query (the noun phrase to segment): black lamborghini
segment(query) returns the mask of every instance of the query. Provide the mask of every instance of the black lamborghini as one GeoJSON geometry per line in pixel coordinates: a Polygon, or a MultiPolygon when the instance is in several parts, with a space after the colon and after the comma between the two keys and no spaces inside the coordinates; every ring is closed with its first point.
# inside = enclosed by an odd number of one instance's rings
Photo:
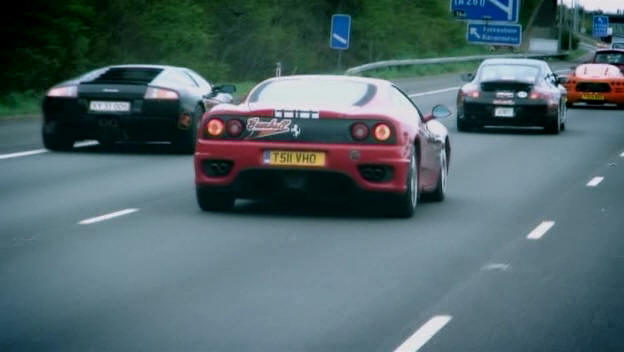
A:
{"type": "Polygon", "coordinates": [[[188,68],[156,65],[122,65],[100,68],[73,79],[54,86],[47,93],[42,102],[43,118],[42,135],[44,146],[51,150],[67,150],[72,148],[75,141],[89,139],[94,139],[104,146],[123,141],[170,141],[179,151],[190,152],[194,150],[198,124],[204,112],[210,109],[212,105],[232,100],[231,94],[235,89],[232,85],[213,86],[198,74],[188,68]]]}

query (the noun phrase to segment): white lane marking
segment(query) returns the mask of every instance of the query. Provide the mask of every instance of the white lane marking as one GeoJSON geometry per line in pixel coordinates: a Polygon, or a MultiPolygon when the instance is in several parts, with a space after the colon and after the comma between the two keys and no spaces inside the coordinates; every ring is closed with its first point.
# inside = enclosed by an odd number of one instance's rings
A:
{"type": "Polygon", "coordinates": [[[593,178],[585,185],[588,187],[595,187],[601,183],[604,179],[604,177],[598,176],[593,178]]]}
{"type": "Polygon", "coordinates": [[[620,157],[624,158],[624,153],[623,151],[620,155],[620,157]]]}
{"type": "Polygon", "coordinates": [[[440,330],[453,318],[449,315],[438,315],[433,317],[421,327],[402,344],[394,352],[414,352],[419,350],[423,346],[440,330]]]}
{"type": "Polygon", "coordinates": [[[483,266],[481,270],[484,271],[505,271],[509,270],[510,266],[509,264],[503,263],[490,263],[488,264],[483,266]]]}
{"type": "Polygon", "coordinates": [[[526,238],[532,240],[538,240],[548,231],[554,226],[555,222],[553,221],[544,221],[539,225],[532,231],[528,234],[526,238]]]}
{"type": "Polygon", "coordinates": [[[139,209],[133,208],[128,208],[130,209],[126,209],[114,212],[96,217],[90,218],[81,221],[77,223],[81,225],[86,225],[95,223],[111,219],[117,217],[133,213],[139,211],[139,209]]]}
{"type": "Polygon", "coordinates": [[[48,150],[46,149],[37,149],[35,150],[26,151],[22,152],[19,152],[7,154],[1,154],[0,156],[0,160],[26,156],[34,155],[48,152],[48,150]]]}
{"type": "MultiPolygon", "coordinates": [[[[34,150],[4,154],[0,154],[0,160],[13,158],[33,155],[46,153],[50,151],[46,149],[36,149],[34,150]]],[[[98,141],[84,141],[82,142],[78,142],[74,144],[74,148],[80,148],[98,145],[98,141]]]]}
{"type": "Polygon", "coordinates": [[[100,144],[98,142],[93,140],[94,141],[89,140],[91,141],[86,141],[78,142],[74,144],[74,148],[79,148],[92,146],[100,144]]]}
{"type": "Polygon", "coordinates": [[[461,87],[449,87],[451,88],[446,88],[437,90],[429,91],[418,93],[409,94],[408,96],[411,98],[412,97],[418,97],[423,96],[436,94],[450,91],[457,90],[461,87]]]}

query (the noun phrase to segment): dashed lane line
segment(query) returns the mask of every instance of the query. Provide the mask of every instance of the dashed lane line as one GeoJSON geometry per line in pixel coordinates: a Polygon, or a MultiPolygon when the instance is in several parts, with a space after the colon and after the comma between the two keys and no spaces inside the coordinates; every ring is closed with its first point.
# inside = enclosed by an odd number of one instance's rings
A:
{"type": "Polygon", "coordinates": [[[544,236],[555,224],[555,222],[553,221],[544,221],[539,225],[532,231],[528,234],[526,238],[530,240],[538,240],[544,236]]]}
{"type": "Polygon", "coordinates": [[[588,187],[595,187],[599,185],[604,179],[604,177],[598,176],[593,178],[585,185],[588,187]]]}
{"type": "MultiPolygon", "coordinates": [[[[4,154],[0,154],[0,160],[7,159],[15,158],[34,155],[50,152],[48,149],[36,149],[27,151],[19,152],[4,154]]],[[[74,148],[79,148],[93,146],[99,143],[96,141],[84,141],[75,143],[74,148]]]]}
{"type": "Polygon", "coordinates": [[[433,317],[423,325],[402,344],[393,351],[396,352],[416,352],[422,347],[453,318],[449,315],[437,315],[433,317]]]}
{"type": "Polygon", "coordinates": [[[114,212],[99,216],[82,220],[78,222],[78,224],[83,225],[87,225],[112,219],[118,217],[130,214],[139,211],[139,209],[133,208],[128,208],[130,209],[126,209],[114,212]]]}

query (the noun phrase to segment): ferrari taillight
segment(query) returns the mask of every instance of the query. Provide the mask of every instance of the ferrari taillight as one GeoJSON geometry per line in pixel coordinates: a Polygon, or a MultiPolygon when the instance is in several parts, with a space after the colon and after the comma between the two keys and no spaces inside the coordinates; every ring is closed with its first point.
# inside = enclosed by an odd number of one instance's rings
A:
{"type": "Polygon", "coordinates": [[[227,133],[230,137],[238,137],[242,134],[243,130],[243,124],[240,120],[236,119],[232,119],[227,121],[225,125],[225,129],[227,133]]]}
{"type": "Polygon", "coordinates": [[[213,137],[217,137],[221,136],[224,132],[225,130],[225,126],[222,120],[221,120],[217,118],[210,118],[205,125],[205,132],[208,136],[213,137]]]}
{"type": "Polygon", "coordinates": [[[384,142],[390,139],[392,133],[390,128],[387,124],[383,123],[378,123],[380,124],[375,125],[373,129],[373,135],[376,140],[382,142],[384,142]]]}
{"type": "Polygon", "coordinates": [[[351,134],[352,138],[358,141],[361,141],[365,139],[369,136],[369,129],[367,125],[363,123],[354,123],[351,127],[351,134]]]}

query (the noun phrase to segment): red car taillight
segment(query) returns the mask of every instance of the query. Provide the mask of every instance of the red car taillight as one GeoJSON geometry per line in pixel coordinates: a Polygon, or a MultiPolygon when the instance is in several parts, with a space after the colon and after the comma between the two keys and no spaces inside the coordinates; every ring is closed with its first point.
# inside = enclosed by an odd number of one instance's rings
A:
{"type": "Polygon", "coordinates": [[[390,128],[387,124],[383,123],[378,123],[373,129],[373,135],[376,140],[382,142],[386,141],[391,138],[392,133],[390,128]]]}
{"type": "Polygon", "coordinates": [[[232,119],[227,121],[225,125],[225,129],[227,133],[230,137],[238,137],[242,134],[243,130],[243,124],[240,120],[234,119],[232,119]]]}
{"type": "Polygon", "coordinates": [[[367,125],[363,123],[356,123],[351,126],[351,135],[355,140],[360,141],[361,141],[365,139],[369,136],[369,129],[367,125]]]}
{"type": "Polygon", "coordinates": [[[225,130],[225,126],[222,120],[221,120],[217,118],[210,118],[205,125],[205,130],[204,128],[206,135],[207,135],[211,137],[217,137],[221,136],[224,132],[225,130]]]}

